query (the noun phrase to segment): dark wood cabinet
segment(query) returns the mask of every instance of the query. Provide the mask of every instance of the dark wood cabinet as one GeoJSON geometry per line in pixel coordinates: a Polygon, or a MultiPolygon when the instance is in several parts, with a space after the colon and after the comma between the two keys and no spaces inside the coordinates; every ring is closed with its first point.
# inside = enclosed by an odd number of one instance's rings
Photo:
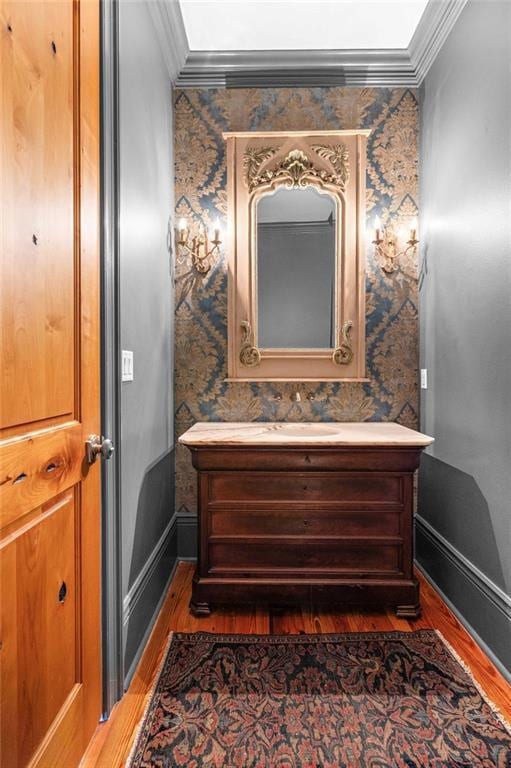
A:
{"type": "Polygon", "coordinates": [[[193,585],[191,609],[196,615],[207,615],[214,604],[260,602],[281,606],[311,601],[338,606],[369,605],[392,605],[400,617],[419,616],[419,586],[413,575],[413,477],[419,463],[422,446],[322,446],[296,447],[189,445],[198,475],[199,501],[199,540],[198,563],[193,585]]]}
{"type": "Polygon", "coordinates": [[[190,609],[197,615],[207,615],[215,604],[244,604],[258,602],[282,607],[311,601],[337,607],[358,605],[393,606],[398,616],[409,618],[419,616],[419,586],[413,574],[413,481],[422,450],[434,439],[395,423],[250,423],[197,423],[179,439],[191,450],[193,464],[198,473],[199,521],[198,563],[194,579],[190,609]]]}

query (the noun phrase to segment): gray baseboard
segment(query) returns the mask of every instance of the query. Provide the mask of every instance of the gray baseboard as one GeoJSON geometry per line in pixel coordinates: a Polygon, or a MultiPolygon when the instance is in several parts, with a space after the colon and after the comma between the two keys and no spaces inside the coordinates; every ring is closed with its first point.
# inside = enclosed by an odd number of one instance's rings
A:
{"type": "Polygon", "coordinates": [[[124,658],[125,677],[124,683],[125,689],[130,682],[167,592],[178,562],[177,546],[178,542],[178,532],[177,517],[174,515],[150,555],[126,596],[123,603],[123,634],[125,639],[124,658]]]}
{"type": "Polygon", "coordinates": [[[417,515],[416,520],[416,557],[418,566],[428,580],[471,635],[507,680],[511,681],[511,597],[492,581],[424,519],[417,515]]]}
{"type": "Polygon", "coordinates": [[[189,515],[178,515],[177,516],[178,542],[177,547],[178,556],[180,560],[195,560],[197,557],[197,517],[189,515]]]}

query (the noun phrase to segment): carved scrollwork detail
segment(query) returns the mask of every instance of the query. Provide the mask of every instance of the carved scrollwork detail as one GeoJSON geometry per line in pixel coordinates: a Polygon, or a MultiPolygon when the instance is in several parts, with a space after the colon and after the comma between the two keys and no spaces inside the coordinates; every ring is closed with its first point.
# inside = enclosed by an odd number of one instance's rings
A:
{"type": "Polygon", "coordinates": [[[261,357],[260,351],[253,343],[253,336],[250,324],[248,320],[243,320],[241,324],[243,332],[239,357],[241,364],[247,367],[254,367],[260,364],[261,357]]]}
{"type": "Polygon", "coordinates": [[[312,145],[311,149],[321,158],[328,161],[333,169],[333,173],[323,168],[317,167],[303,150],[299,149],[292,150],[274,166],[260,170],[261,166],[276,153],[277,149],[271,147],[253,148],[246,148],[244,156],[244,166],[245,182],[250,193],[260,186],[280,182],[290,188],[304,187],[308,184],[320,182],[335,185],[344,191],[349,177],[348,152],[344,144],[336,145],[312,145]]]}
{"type": "Polygon", "coordinates": [[[245,151],[243,161],[243,166],[246,183],[250,191],[258,185],[256,181],[261,165],[272,157],[278,152],[276,147],[248,147],[245,151]]]}
{"type": "Polygon", "coordinates": [[[338,347],[333,352],[332,359],[335,364],[346,365],[352,362],[354,355],[350,337],[353,326],[353,322],[349,320],[343,324],[341,332],[342,341],[338,347]]]}
{"type": "Polygon", "coordinates": [[[289,152],[273,172],[273,179],[280,179],[288,183],[288,186],[293,187],[303,186],[308,175],[314,175],[315,171],[312,163],[303,151],[297,149],[289,152]]]}
{"type": "Polygon", "coordinates": [[[349,174],[348,151],[344,144],[328,145],[322,145],[316,144],[310,146],[321,158],[329,161],[334,169],[336,175],[336,179],[335,183],[344,191],[349,179],[349,174]]]}

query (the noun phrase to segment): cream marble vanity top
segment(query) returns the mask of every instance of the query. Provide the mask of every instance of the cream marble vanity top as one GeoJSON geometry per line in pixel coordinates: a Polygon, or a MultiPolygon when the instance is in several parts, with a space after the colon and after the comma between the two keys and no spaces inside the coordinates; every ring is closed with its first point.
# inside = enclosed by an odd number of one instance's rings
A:
{"type": "Polygon", "coordinates": [[[213,445],[263,445],[272,446],[327,445],[343,446],[347,445],[362,446],[414,446],[425,447],[433,443],[434,439],[426,435],[392,422],[371,422],[357,423],[335,422],[300,422],[296,423],[286,422],[250,422],[246,423],[226,422],[198,422],[179,438],[180,443],[191,447],[213,445]]]}

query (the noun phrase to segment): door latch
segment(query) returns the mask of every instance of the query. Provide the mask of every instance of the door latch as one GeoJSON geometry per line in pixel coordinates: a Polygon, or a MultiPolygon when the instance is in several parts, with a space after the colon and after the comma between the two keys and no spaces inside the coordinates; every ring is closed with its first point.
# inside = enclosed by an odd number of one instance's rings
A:
{"type": "Polygon", "coordinates": [[[93,464],[98,456],[106,460],[110,459],[114,451],[114,446],[111,439],[96,435],[90,435],[86,442],[86,454],[88,463],[93,464]]]}

